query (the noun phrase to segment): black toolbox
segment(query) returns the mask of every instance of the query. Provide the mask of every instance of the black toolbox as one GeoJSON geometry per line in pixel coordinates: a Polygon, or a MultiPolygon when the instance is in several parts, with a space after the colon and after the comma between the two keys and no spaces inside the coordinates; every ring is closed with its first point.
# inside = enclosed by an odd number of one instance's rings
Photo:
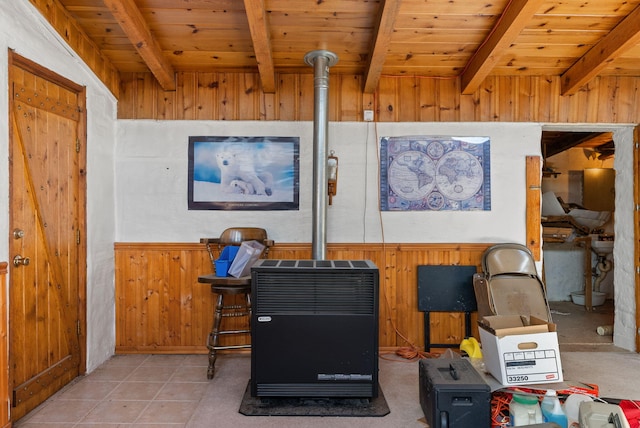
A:
{"type": "Polygon", "coordinates": [[[432,359],[420,359],[419,364],[419,395],[421,406],[430,428],[491,428],[491,392],[489,386],[466,358],[447,359],[442,357],[432,359]]]}

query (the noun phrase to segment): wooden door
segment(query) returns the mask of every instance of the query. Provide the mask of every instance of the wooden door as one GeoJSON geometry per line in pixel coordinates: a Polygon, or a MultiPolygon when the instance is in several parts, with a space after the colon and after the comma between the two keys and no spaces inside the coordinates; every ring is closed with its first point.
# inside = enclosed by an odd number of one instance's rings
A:
{"type": "Polygon", "coordinates": [[[27,413],[77,376],[84,368],[84,348],[83,344],[86,259],[83,241],[85,223],[84,216],[85,196],[84,177],[85,149],[84,89],[14,54],[10,66],[10,210],[9,339],[9,371],[12,408],[11,417],[14,421],[27,413]]]}
{"type": "Polygon", "coordinates": [[[615,212],[615,170],[612,168],[589,168],[583,170],[583,195],[582,204],[585,209],[596,211],[606,211],[615,212]]]}

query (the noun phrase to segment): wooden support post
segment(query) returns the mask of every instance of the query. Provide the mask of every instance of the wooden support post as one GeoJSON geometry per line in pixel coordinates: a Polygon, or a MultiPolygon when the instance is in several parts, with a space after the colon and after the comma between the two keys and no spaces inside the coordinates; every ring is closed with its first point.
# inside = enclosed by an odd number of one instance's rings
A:
{"type": "Polygon", "coordinates": [[[585,236],[577,238],[575,240],[581,242],[584,247],[584,293],[585,299],[584,304],[586,311],[593,311],[592,292],[592,274],[591,251],[591,236],[585,236]]]}

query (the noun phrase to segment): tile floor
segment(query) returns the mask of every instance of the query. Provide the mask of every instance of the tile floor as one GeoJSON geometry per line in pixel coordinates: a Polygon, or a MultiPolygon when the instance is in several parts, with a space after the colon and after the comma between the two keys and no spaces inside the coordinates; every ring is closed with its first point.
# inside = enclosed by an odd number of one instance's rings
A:
{"type": "Polygon", "coordinates": [[[19,428],[201,428],[205,427],[226,428],[367,428],[425,428],[424,416],[418,401],[417,361],[408,361],[396,356],[380,359],[380,374],[386,400],[393,410],[384,417],[358,417],[287,416],[283,417],[259,416],[251,417],[240,414],[239,409],[250,375],[250,354],[221,355],[216,365],[216,377],[209,382],[206,378],[207,355],[191,356],[148,356],[130,355],[113,357],[94,372],[66,387],[15,424],[19,428]]]}
{"type": "Polygon", "coordinates": [[[184,427],[191,417],[204,394],[209,383],[206,377],[207,355],[120,355],[112,358],[85,377],[77,379],[56,394],[41,406],[13,425],[21,428],[46,427],[55,428],[86,427],[126,427],[142,424],[146,427],[184,427]]]}
{"type": "MultiPolygon", "coordinates": [[[[227,387],[231,381],[222,371],[216,376],[217,382],[208,381],[206,377],[207,355],[119,355],[113,357],[87,376],[76,379],[36,409],[14,424],[15,428],[80,428],[84,427],[101,428],[167,428],[213,426],[208,424],[202,426],[202,421],[216,420],[216,426],[220,426],[221,417],[202,413],[204,407],[198,405],[212,399],[211,385],[224,385],[222,395],[229,395],[227,387]]],[[[560,346],[572,351],[608,351],[607,344],[612,347],[612,338],[598,336],[594,330],[599,324],[612,322],[612,303],[587,314],[583,308],[569,303],[561,302],[551,305],[554,320],[558,325],[560,346]]],[[[283,426],[274,418],[264,418],[260,421],[250,418],[251,426],[283,426]]],[[[237,404],[235,400],[223,418],[227,419],[237,412],[237,404]]],[[[216,406],[221,407],[222,398],[215,389],[216,406]]],[[[239,428],[244,424],[229,419],[230,427],[239,428]]],[[[248,375],[248,358],[242,358],[245,371],[248,375]]],[[[404,421],[400,426],[424,426],[424,422],[407,425],[404,421]]],[[[353,422],[348,417],[344,426],[354,427],[353,422]]],[[[377,425],[369,419],[365,425],[371,428],[377,425]]],[[[394,374],[387,379],[401,379],[394,374]]],[[[317,426],[325,426],[326,422],[320,421],[317,426]]],[[[237,392],[241,395],[245,382],[237,392]]],[[[296,420],[295,426],[299,428],[303,426],[296,420]]]]}

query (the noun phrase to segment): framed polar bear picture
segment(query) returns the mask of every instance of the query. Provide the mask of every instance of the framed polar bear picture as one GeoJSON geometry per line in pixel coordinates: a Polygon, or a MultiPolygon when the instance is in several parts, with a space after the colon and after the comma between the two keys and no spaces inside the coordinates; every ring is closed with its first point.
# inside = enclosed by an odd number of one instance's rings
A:
{"type": "Polygon", "coordinates": [[[189,140],[188,191],[188,209],[193,210],[299,210],[299,137],[240,137],[218,136],[191,136],[189,140]]]}

